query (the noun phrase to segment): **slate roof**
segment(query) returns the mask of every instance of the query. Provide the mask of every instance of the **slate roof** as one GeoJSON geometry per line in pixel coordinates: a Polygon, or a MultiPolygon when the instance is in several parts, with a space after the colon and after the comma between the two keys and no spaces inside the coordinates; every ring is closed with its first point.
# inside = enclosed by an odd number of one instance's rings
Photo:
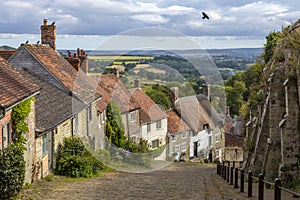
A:
{"type": "Polygon", "coordinates": [[[22,75],[18,70],[11,65],[4,59],[0,57],[0,106],[6,108],[32,95],[37,92],[40,88],[40,87],[24,77],[22,75]]]}
{"type": "Polygon", "coordinates": [[[115,101],[120,107],[122,113],[138,109],[140,108],[139,104],[136,101],[132,96],[128,89],[125,86],[120,79],[120,78],[114,75],[102,75],[98,80],[98,92],[102,92],[102,97],[100,101],[98,103],[98,109],[100,110],[106,107],[111,101],[115,101]]]}
{"type": "Polygon", "coordinates": [[[5,58],[3,59],[7,60],[17,51],[15,50],[0,50],[0,57],[5,58]]]}
{"type": "Polygon", "coordinates": [[[150,123],[151,122],[161,120],[159,119],[167,118],[165,111],[164,111],[144,92],[139,88],[134,88],[129,90],[136,101],[140,107],[140,124],[150,123]]]}
{"type": "Polygon", "coordinates": [[[225,133],[225,147],[243,147],[244,141],[242,137],[231,134],[225,133]]]}
{"type": "Polygon", "coordinates": [[[175,107],[177,111],[180,115],[183,120],[189,125],[194,133],[197,133],[203,130],[203,125],[205,124],[209,124],[209,127],[212,128],[212,129],[220,124],[223,124],[223,119],[222,119],[220,114],[216,111],[210,103],[209,101],[204,95],[200,94],[200,95],[191,96],[180,98],[175,102],[175,107]]]}
{"type": "Polygon", "coordinates": [[[21,48],[23,47],[29,51],[47,70],[49,72],[61,83],[64,87],[86,103],[90,103],[100,98],[100,94],[96,92],[97,82],[96,82],[82,71],[80,70],[77,72],[69,62],[60,54],[48,45],[42,44],[22,44],[21,48]]]}
{"type": "Polygon", "coordinates": [[[181,118],[174,110],[169,110],[167,111],[168,121],[168,133],[172,135],[173,134],[174,134],[190,130],[190,128],[181,118]]]}
{"type": "Polygon", "coordinates": [[[35,99],[36,109],[36,131],[40,132],[44,132],[54,127],[60,123],[71,117],[77,111],[75,105],[80,105],[81,108],[85,105],[76,98],[72,98],[72,96],[64,91],[42,80],[38,77],[25,70],[20,71],[25,77],[29,79],[37,85],[38,85],[42,88],[40,91],[39,95],[37,95],[35,99]]]}

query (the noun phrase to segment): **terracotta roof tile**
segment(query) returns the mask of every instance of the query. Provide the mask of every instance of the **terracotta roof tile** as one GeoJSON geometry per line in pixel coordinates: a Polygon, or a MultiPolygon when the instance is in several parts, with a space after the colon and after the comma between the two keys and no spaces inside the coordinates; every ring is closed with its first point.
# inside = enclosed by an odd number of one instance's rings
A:
{"type": "Polygon", "coordinates": [[[98,84],[99,88],[97,90],[103,94],[101,99],[99,103],[98,104],[98,109],[100,110],[105,107],[112,101],[113,101],[117,102],[120,107],[122,113],[137,109],[140,107],[139,105],[132,96],[129,91],[118,77],[114,75],[102,75],[98,80],[98,84]]]}
{"type": "Polygon", "coordinates": [[[174,110],[169,110],[167,111],[168,121],[168,133],[170,134],[174,134],[185,131],[190,130],[190,128],[180,117],[174,110]]]}
{"type": "Polygon", "coordinates": [[[132,95],[139,105],[140,107],[140,124],[150,123],[150,122],[159,120],[167,117],[166,113],[156,104],[155,103],[147,94],[140,89],[138,88],[133,88],[135,89],[130,89],[130,91],[132,95]]]}
{"type": "Polygon", "coordinates": [[[15,50],[0,50],[0,56],[6,60],[7,60],[17,51],[15,50]]]}
{"type": "Polygon", "coordinates": [[[0,105],[4,107],[8,107],[19,101],[20,101],[36,92],[40,89],[40,87],[36,85],[29,80],[22,76],[22,74],[4,59],[0,57],[0,105]]]}
{"type": "Polygon", "coordinates": [[[60,54],[48,45],[40,44],[24,44],[23,46],[49,71],[52,75],[62,83],[62,85],[74,94],[87,103],[90,103],[101,96],[96,92],[97,82],[96,82],[88,76],[81,70],[76,71],[70,63],[60,54]]]}

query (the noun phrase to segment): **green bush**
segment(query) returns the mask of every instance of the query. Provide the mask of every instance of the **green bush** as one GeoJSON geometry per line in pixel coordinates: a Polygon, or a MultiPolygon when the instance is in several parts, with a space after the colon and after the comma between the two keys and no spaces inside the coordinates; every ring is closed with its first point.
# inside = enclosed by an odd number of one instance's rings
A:
{"type": "Polygon", "coordinates": [[[103,164],[98,160],[85,148],[83,143],[80,138],[73,137],[71,138],[65,138],[62,145],[59,145],[57,156],[57,163],[55,171],[56,174],[73,177],[91,177],[98,174],[103,168],[103,164]]]}
{"type": "Polygon", "coordinates": [[[13,144],[9,145],[6,149],[0,150],[0,199],[10,199],[18,194],[22,187],[24,182],[25,172],[25,163],[23,155],[23,148],[24,148],[21,144],[17,143],[18,144],[13,144]]]}

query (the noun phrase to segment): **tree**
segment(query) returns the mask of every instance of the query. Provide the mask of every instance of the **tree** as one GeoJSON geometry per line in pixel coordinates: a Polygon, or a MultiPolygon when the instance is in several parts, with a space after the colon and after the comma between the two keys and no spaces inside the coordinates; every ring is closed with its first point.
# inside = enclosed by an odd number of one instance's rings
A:
{"type": "Polygon", "coordinates": [[[227,105],[231,106],[230,107],[230,113],[233,115],[239,115],[240,113],[239,111],[241,106],[245,103],[245,101],[243,97],[244,92],[246,91],[246,87],[244,82],[236,80],[234,83],[233,87],[231,86],[226,86],[225,88],[227,99],[227,105]]]}
{"type": "Polygon", "coordinates": [[[122,122],[121,113],[120,109],[116,102],[112,101],[108,106],[107,108],[106,117],[106,135],[110,142],[111,142],[117,146],[120,147],[124,147],[124,140],[125,142],[124,135],[124,126],[122,122]]]}

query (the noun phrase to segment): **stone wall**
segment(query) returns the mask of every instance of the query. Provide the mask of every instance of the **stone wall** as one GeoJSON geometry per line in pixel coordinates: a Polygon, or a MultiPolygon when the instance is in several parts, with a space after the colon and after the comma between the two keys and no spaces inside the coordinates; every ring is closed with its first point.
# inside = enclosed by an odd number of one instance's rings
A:
{"type": "MultiPolygon", "coordinates": [[[[247,129],[247,150],[244,155],[245,159],[243,165],[246,170],[251,169],[255,175],[263,173],[268,180],[273,181],[277,177],[281,178],[284,184],[292,184],[299,181],[300,135],[299,116],[300,118],[299,107],[300,103],[299,99],[300,95],[300,74],[299,65],[300,61],[299,56],[300,52],[291,41],[293,37],[300,37],[293,33],[285,32],[284,37],[277,45],[272,58],[266,66],[263,72],[264,86],[261,91],[263,99],[259,104],[251,108],[251,117],[247,129]],[[249,145],[253,142],[253,146],[249,145]]],[[[300,30],[297,31],[299,35],[300,30]]]]}

